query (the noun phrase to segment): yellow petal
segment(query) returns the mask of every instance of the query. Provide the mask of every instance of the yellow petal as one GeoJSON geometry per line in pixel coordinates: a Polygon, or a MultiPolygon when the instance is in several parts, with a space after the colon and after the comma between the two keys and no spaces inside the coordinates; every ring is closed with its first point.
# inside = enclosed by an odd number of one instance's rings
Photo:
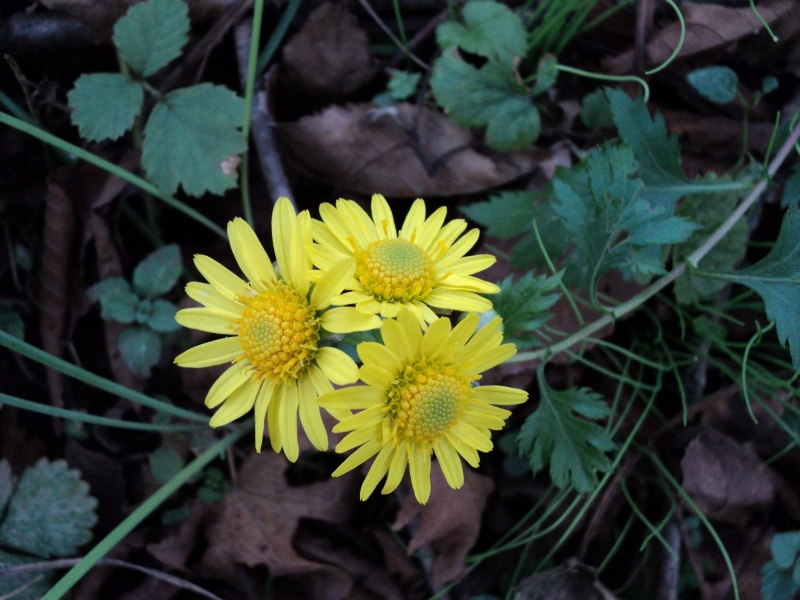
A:
{"type": "Polygon", "coordinates": [[[271,262],[263,246],[249,224],[241,218],[235,218],[227,224],[228,235],[233,253],[241,270],[252,284],[259,290],[265,289],[263,283],[270,283],[275,281],[276,276],[271,262]]]}
{"type": "Polygon", "coordinates": [[[382,307],[382,303],[374,298],[372,299],[357,303],[355,309],[364,314],[368,314],[377,315],[381,313],[382,307]]]}
{"type": "Polygon", "coordinates": [[[394,374],[380,366],[373,364],[364,364],[358,371],[358,375],[359,379],[368,385],[381,390],[387,390],[392,384],[395,378],[394,374]]]}
{"type": "Polygon", "coordinates": [[[354,361],[344,352],[338,349],[331,347],[323,347],[319,349],[316,359],[316,363],[322,371],[325,376],[332,382],[338,385],[348,385],[356,382],[358,378],[358,368],[354,361]]]}
{"type": "Polygon", "coordinates": [[[497,431],[502,430],[505,424],[504,420],[492,415],[469,410],[465,410],[460,419],[464,422],[472,425],[478,428],[483,428],[497,431]]]}
{"type": "Polygon", "coordinates": [[[448,270],[455,274],[464,275],[470,275],[484,270],[488,268],[496,262],[496,257],[492,255],[485,254],[481,255],[475,255],[459,259],[456,263],[450,266],[448,270]]]}
{"type": "Polygon", "coordinates": [[[457,489],[461,488],[464,483],[464,474],[460,459],[457,452],[446,438],[441,438],[434,444],[433,449],[436,455],[441,469],[447,482],[452,488],[457,489]]]}
{"type": "Polygon", "coordinates": [[[397,320],[412,348],[415,354],[418,355],[423,335],[419,321],[408,308],[405,308],[398,313],[397,320]]]}
{"type": "Polygon", "coordinates": [[[385,320],[381,327],[381,333],[384,345],[396,355],[404,367],[413,364],[417,357],[419,345],[416,346],[416,351],[409,341],[402,327],[394,320],[385,320]]]}
{"type": "Polygon", "coordinates": [[[505,421],[512,413],[512,412],[487,403],[475,397],[471,397],[464,405],[465,409],[468,411],[492,416],[505,421]]]}
{"type": "Polygon", "coordinates": [[[427,251],[442,228],[447,211],[447,207],[441,207],[430,215],[419,229],[415,241],[422,249],[427,251]]]}
{"type": "Polygon", "coordinates": [[[332,304],[339,306],[344,306],[372,300],[372,296],[362,291],[352,291],[341,294],[334,299],[332,299],[332,304]]]}
{"type": "Polygon", "coordinates": [[[197,368],[212,366],[226,363],[243,354],[238,336],[219,339],[205,343],[186,350],[174,359],[174,363],[182,367],[197,368]]]}
{"type": "Polygon", "coordinates": [[[367,475],[361,487],[360,494],[360,498],[363,502],[370,496],[380,481],[387,474],[395,450],[391,444],[385,444],[382,448],[375,460],[371,466],[367,475]]]}
{"type": "Polygon", "coordinates": [[[462,364],[461,368],[461,372],[466,375],[472,375],[481,373],[502,363],[516,354],[518,348],[513,344],[505,344],[503,345],[481,353],[471,360],[462,364]]]}
{"type": "MultiPolygon", "coordinates": [[[[354,249],[353,244],[359,246],[360,238],[351,225],[345,220],[340,212],[332,205],[328,203],[322,203],[319,208],[320,215],[323,221],[330,231],[340,243],[344,247],[348,250],[348,253],[352,253],[354,249]]],[[[364,247],[363,243],[360,247],[364,247]]]]}
{"type": "Polygon", "coordinates": [[[398,486],[402,480],[404,474],[408,463],[408,453],[407,449],[408,445],[404,439],[396,448],[391,460],[386,481],[381,493],[386,494],[392,493],[398,486]]]}
{"type": "Polygon", "coordinates": [[[282,448],[282,441],[280,433],[280,407],[284,398],[283,392],[286,386],[285,384],[280,384],[273,389],[273,394],[268,406],[267,419],[268,430],[271,446],[274,452],[280,452],[282,448]]]}
{"type": "Polygon", "coordinates": [[[299,404],[298,387],[296,383],[282,385],[282,396],[279,411],[279,420],[280,436],[283,446],[284,453],[290,462],[295,462],[299,456],[299,448],[297,428],[298,404],[299,404]]]}
{"type": "Polygon", "coordinates": [[[490,439],[484,435],[475,427],[462,421],[458,421],[449,431],[455,438],[476,449],[483,452],[488,452],[492,450],[493,445],[490,439]]]}
{"type": "Polygon", "coordinates": [[[332,473],[332,477],[338,477],[360,465],[379,452],[381,448],[381,442],[376,438],[367,442],[352,454],[332,473]]]}
{"type": "Polygon", "coordinates": [[[437,320],[440,316],[435,313],[423,302],[419,301],[414,303],[413,305],[417,310],[425,323],[430,324],[437,320]]]}
{"type": "Polygon", "coordinates": [[[312,236],[314,241],[318,242],[320,249],[324,249],[325,252],[331,251],[351,256],[353,255],[353,248],[348,244],[344,244],[337,238],[326,224],[321,221],[316,219],[311,219],[312,236]]]}
{"type": "Polygon", "coordinates": [[[198,282],[191,282],[186,285],[185,290],[188,296],[200,303],[204,306],[232,314],[232,318],[241,316],[244,305],[238,301],[229,299],[218,292],[209,284],[198,282]]]}
{"type": "Polygon", "coordinates": [[[449,319],[445,317],[441,317],[431,323],[424,335],[421,342],[421,354],[430,358],[434,358],[444,350],[451,332],[451,323],[449,319]]]}
{"type": "Polygon", "coordinates": [[[205,405],[209,408],[214,408],[220,404],[232,394],[238,388],[250,380],[247,374],[243,372],[240,364],[235,364],[230,367],[217,379],[208,392],[205,401],[205,405]]]}
{"type": "Polygon", "coordinates": [[[271,222],[274,252],[280,269],[282,278],[288,282],[293,282],[291,251],[292,237],[297,220],[294,208],[288,198],[280,197],[273,208],[271,222]]]}
{"type": "Polygon", "coordinates": [[[313,384],[307,374],[298,378],[299,392],[299,414],[301,424],[306,434],[314,447],[321,451],[326,451],[328,448],[328,436],[320,414],[320,409],[316,402],[317,395],[314,388],[313,384]]]}
{"type": "MultiPolygon", "coordinates": [[[[311,381],[315,389],[318,398],[334,391],[333,386],[329,380],[316,365],[312,364],[309,369],[308,374],[311,381]]],[[[345,419],[352,415],[351,411],[347,409],[325,408],[335,418],[340,421],[345,419]]]]}
{"type": "Polygon", "coordinates": [[[413,490],[416,498],[419,503],[424,505],[429,498],[431,486],[430,479],[431,455],[429,451],[423,450],[416,444],[409,444],[409,468],[413,490]]]}
{"type": "Polygon", "coordinates": [[[255,448],[260,454],[264,436],[264,430],[268,407],[273,396],[274,390],[274,386],[270,385],[266,383],[262,383],[256,396],[254,412],[255,430],[255,448]]]}
{"type": "Polygon", "coordinates": [[[384,404],[384,393],[369,386],[353,386],[347,388],[339,389],[319,397],[317,401],[320,406],[327,409],[348,409],[352,410],[365,409],[377,404],[384,404]]]}
{"type": "Polygon", "coordinates": [[[381,427],[379,423],[371,426],[363,427],[352,432],[345,436],[337,445],[335,449],[337,453],[343,453],[356,447],[366,443],[371,439],[381,437],[381,427]]]}
{"type": "Polygon", "coordinates": [[[240,278],[228,269],[213,259],[207,256],[197,254],[194,258],[194,263],[198,270],[206,279],[220,294],[229,299],[233,300],[248,290],[247,284],[240,278]]]}
{"type": "Polygon", "coordinates": [[[394,302],[382,301],[380,311],[381,316],[387,319],[392,319],[396,317],[402,308],[403,308],[404,304],[399,302],[394,302]]]}
{"type": "Polygon", "coordinates": [[[210,427],[218,427],[234,421],[250,411],[253,407],[260,385],[249,378],[245,383],[233,392],[225,401],[222,406],[212,417],[209,423],[210,427]]]}
{"type": "Polygon", "coordinates": [[[373,426],[376,421],[380,421],[384,418],[383,405],[375,405],[367,409],[361,411],[356,414],[351,416],[334,426],[332,430],[335,433],[342,433],[352,431],[365,426],[373,426]]]}
{"type": "Polygon", "coordinates": [[[308,254],[313,265],[320,269],[324,270],[328,269],[341,260],[347,258],[353,258],[352,252],[348,254],[337,251],[326,245],[312,244],[307,247],[308,254]]]}
{"type": "Polygon", "coordinates": [[[465,291],[450,290],[441,288],[435,288],[430,295],[425,298],[425,302],[432,307],[456,311],[482,313],[492,308],[492,304],[490,300],[479,296],[473,292],[465,291]]]}
{"type": "Polygon", "coordinates": [[[481,232],[477,229],[473,229],[453,244],[441,259],[436,262],[436,269],[442,271],[446,271],[467,253],[478,241],[481,232]]]}
{"type": "Polygon", "coordinates": [[[412,205],[407,215],[400,232],[399,237],[403,239],[411,240],[412,237],[416,232],[424,223],[426,210],[424,200],[418,198],[412,205]]]}
{"type": "Polygon", "coordinates": [[[447,439],[453,447],[464,459],[468,464],[474,468],[478,468],[480,460],[477,450],[473,447],[463,442],[450,432],[445,433],[445,439],[447,439]]]}
{"type": "Polygon", "coordinates": [[[315,285],[311,295],[310,302],[313,307],[317,310],[322,310],[330,306],[332,298],[340,295],[354,275],[356,267],[355,262],[352,258],[345,258],[326,271],[315,285]]]}
{"type": "Polygon", "coordinates": [[[430,246],[430,250],[435,261],[439,258],[437,254],[438,248],[442,248],[448,249],[463,232],[467,227],[467,222],[463,219],[455,219],[444,225],[430,246]]]}
{"type": "Polygon", "coordinates": [[[502,318],[496,317],[480,329],[461,350],[456,353],[454,359],[460,362],[465,362],[473,358],[482,352],[498,346],[502,336],[501,328],[502,326],[502,318]]]}
{"type": "Polygon", "coordinates": [[[373,194],[371,203],[372,217],[379,235],[383,239],[392,239],[397,237],[396,227],[392,211],[383,195],[379,194],[373,194]]]}
{"type": "Polygon", "coordinates": [[[189,308],[179,310],[175,316],[175,320],[181,325],[188,328],[206,332],[227,335],[235,333],[237,326],[234,320],[239,317],[233,317],[230,313],[208,308],[189,308]]]}
{"type": "Polygon", "coordinates": [[[375,342],[361,342],[357,347],[358,354],[364,364],[367,365],[371,364],[379,366],[394,374],[400,371],[403,367],[397,356],[382,344],[375,342]]]}
{"type": "Polygon", "coordinates": [[[524,403],[528,398],[528,394],[526,391],[499,385],[488,385],[484,386],[479,386],[471,390],[473,395],[490,404],[497,405],[514,405],[524,403]]]}
{"type": "Polygon", "coordinates": [[[445,289],[469,291],[484,294],[492,294],[499,293],[500,289],[497,285],[469,275],[451,274],[440,282],[437,287],[441,289],[445,289]]]}
{"type": "Polygon", "coordinates": [[[355,201],[340,199],[337,203],[337,207],[345,216],[348,221],[353,224],[353,230],[358,232],[362,241],[366,245],[379,239],[379,235],[372,220],[366,212],[355,201]]]}
{"type": "Polygon", "coordinates": [[[376,329],[381,326],[381,319],[376,315],[365,314],[352,307],[340,307],[328,310],[321,315],[320,322],[321,326],[326,330],[332,333],[346,333],[376,329]]]}

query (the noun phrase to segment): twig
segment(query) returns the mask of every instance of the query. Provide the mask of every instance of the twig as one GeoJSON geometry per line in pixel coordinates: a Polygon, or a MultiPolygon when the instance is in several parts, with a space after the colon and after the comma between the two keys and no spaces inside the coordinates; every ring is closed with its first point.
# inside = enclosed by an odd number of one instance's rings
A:
{"type": "MultiPolygon", "coordinates": [[[[103,558],[96,563],[97,566],[112,566],[124,568],[144,573],[150,576],[179,588],[186,589],[211,600],[222,600],[220,597],[184,579],[160,571],[117,559],[103,558]]],[[[0,567],[0,576],[28,572],[34,572],[70,568],[79,563],[83,558],[77,558],[63,559],[4,567],[0,567]]]]}
{"type": "Polygon", "coordinates": [[[430,66],[420,59],[408,48],[403,44],[374,10],[369,3],[368,0],[358,0],[361,6],[392,41],[403,53],[425,70],[429,70],[430,66]]]}
{"type": "Polygon", "coordinates": [[[647,41],[647,36],[652,25],[652,21],[654,4],[654,0],[638,0],[636,11],[636,23],[634,53],[634,71],[638,76],[643,76],[645,72],[645,49],[647,41]]]}
{"type": "Polygon", "coordinates": [[[696,267],[700,260],[708,254],[757,200],[766,188],[769,182],[792,151],[796,142],[800,139],[800,124],[797,124],[770,164],[766,174],[756,185],[745,199],[720,227],[709,237],[703,245],[687,257],[686,261],[675,267],[668,273],[627,301],[617,306],[601,317],[579,331],[558,343],[537,351],[519,353],[506,362],[525,362],[553,356],[568,349],[637,308],[670,284],[686,271],[687,264],[696,267]]]}
{"type": "MultiPolygon", "coordinates": [[[[408,43],[408,51],[413,50],[433,33],[440,24],[446,20],[450,13],[450,8],[445,8],[435,17],[430,21],[411,38],[408,43]]],[[[394,55],[389,63],[390,67],[397,67],[403,59],[406,53],[401,49],[394,55]]]]}

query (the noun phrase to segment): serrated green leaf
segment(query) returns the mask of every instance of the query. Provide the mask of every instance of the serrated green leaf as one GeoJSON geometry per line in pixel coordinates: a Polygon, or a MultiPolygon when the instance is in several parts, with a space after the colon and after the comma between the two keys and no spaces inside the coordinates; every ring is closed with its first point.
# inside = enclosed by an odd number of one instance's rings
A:
{"type": "Polygon", "coordinates": [[[589,266],[590,293],[592,297],[600,275],[610,269],[619,269],[627,279],[633,276],[650,276],[665,272],[660,259],[659,245],[684,242],[698,226],[682,218],[673,216],[660,206],[655,206],[641,197],[642,181],[630,178],[636,167],[632,151],[626,146],[614,146],[607,144],[593,149],[585,161],[569,170],[558,170],[552,186],[558,202],[552,207],[562,219],[570,238],[585,258],[589,266]]]}
{"type": "MultiPolygon", "coordinates": [[[[534,206],[532,219],[536,224],[544,248],[551,260],[556,261],[565,254],[570,247],[569,237],[563,225],[561,218],[554,210],[550,200],[553,196],[552,187],[548,186],[544,194],[547,199],[534,206]]],[[[514,248],[510,264],[514,268],[527,269],[548,267],[547,262],[534,233],[530,233],[520,239],[514,248]]]]}
{"type": "Polygon", "coordinates": [[[173,91],[156,105],[145,127],[142,163],[151,181],[167,193],[174,193],[180,184],[189,195],[199,196],[206,192],[220,194],[237,185],[237,173],[225,174],[220,164],[232,155],[240,153],[246,149],[246,144],[240,129],[244,101],[228,88],[205,83],[173,91]]]}
{"type": "Polygon", "coordinates": [[[729,104],[737,97],[738,77],[735,71],[727,67],[721,66],[710,66],[703,68],[697,69],[689,73],[686,78],[689,83],[698,93],[711,102],[722,105],[729,104]]]}
{"type": "Polygon", "coordinates": [[[180,326],[175,319],[175,315],[178,309],[176,305],[166,300],[158,299],[152,302],[152,307],[149,316],[142,322],[157,332],[167,333],[179,330],[180,326]]]}
{"type": "Polygon", "coordinates": [[[488,145],[497,150],[506,151],[522,149],[535,141],[539,134],[541,125],[538,109],[531,103],[529,92],[516,78],[511,65],[488,62],[479,70],[462,60],[454,51],[447,51],[436,62],[431,80],[431,87],[438,103],[444,107],[454,122],[465,126],[474,127],[487,126],[486,139],[488,145]]]}
{"type": "Polygon", "coordinates": [[[491,196],[488,201],[474,203],[461,208],[461,210],[468,218],[485,227],[487,235],[503,239],[508,239],[531,230],[531,220],[534,214],[534,205],[544,197],[541,193],[525,191],[504,192],[491,196]]]}
{"type": "Polygon", "coordinates": [[[11,496],[16,480],[12,472],[10,464],[5,458],[0,461],[0,517],[2,517],[6,507],[7,503],[11,496]]]}
{"type": "Polygon", "coordinates": [[[762,600],[792,600],[795,592],[799,587],[793,582],[791,570],[778,567],[774,561],[769,561],[762,567],[761,578],[761,586],[762,600]]]}
{"type": "Polygon", "coordinates": [[[120,277],[115,277],[104,280],[90,287],[86,292],[89,299],[94,302],[99,301],[101,305],[101,317],[106,320],[112,320],[120,323],[127,324],[134,322],[139,298],[131,290],[130,286],[126,280],[120,277]]]}
{"type": "Polygon", "coordinates": [[[492,0],[472,0],[465,5],[462,12],[464,25],[451,21],[441,24],[437,29],[437,42],[442,48],[459,47],[468,52],[501,62],[511,63],[514,57],[524,58],[527,50],[526,30],[519,16],[508,7],[492,0]]]}
{"type": "Polygon", "coordinates": [[[136,267],[133,274],[133,286],[137,293],[146,298],[152,299],[165,294],[171,290],[177,282],[183,268],[180,247],[176,244],[171,244],[162,247],[145,257],[136,267]]]}
{"type": "Polygon", "coordinates": [[[172,448],[159,448],[150,455],[149,460],[149,464],[151,472],[154,478],[159,485],[163,485],[173,478],[176,474],[182,470],[185,465],[183,458],[172,448]]]}
{"type": "Polygon", "coordinates": [[[100,141],[108,139],[117,139],[133,126],[135,120],[141,109],[145,97],[141,85],[123,74],[110,73],[83,74],[76,80],[74,88],[67,94],[69,105],[72,109],[71,117],[72,123],[78,127],[81,137],[91,141],[100,141]]]}
{"type": "Polygon", "coordinates": [[[781,208],[797,207],[800,200],[800,162],[794,165],[792,173],[787,180],[785,184],[781,200],[781,208]]]}
{"type": "Polygon", "coordinates": [[[19,339],[24,340],[24,335],[25,331],[24,322],[19,314],[12,309],[11,304],[3,300],[0,300],[0,330],[10,334],[19,339]]]}
{"type": "Polygon", "coordinates": [[[511,275],[500,283],[501,291],[492,297],[493,309],[503,318],[504,340],[515,344],[521,348],[539,345],[531,334],[553,316],[548,310],[555,304],[561,294],[550,294],[558,287],[562,273],[549,277],[542,275],[536,278],[533,272],[529,272],[513,283],[511,275]]]}
{"type": "Polygon", "coordinates": [[[188,5],[181,0],[148,0],[132,6],[124,16],[118,20],[114,28],[113,40],[123,59],[135,72],[144,77],[148,77],[179,56],[183,47],[187,41],[190,24],[188,16],[188,5]]]}
{"type": "Polygon", "coordinates": [[[75,555],[78,548],[92,539],[91,529],[97,521],[95,510],[98,501],[89,494],[89,485],[81,479],[80,471],[70,469],[64,460],[50,462],[44,457],[33,466],[27,469],[20,479],[9,503],[5,518],[0,525],[0,545],[43,557],[75,555]]]}
{"type": "Polygon", "coordinates": [[[606,454],[615,447],[607,431],[592,420],[607,418],[612,413],[601,400],[601,396],[586,388],[555,391],[545,382],[543,366],[538,368],[538,382],[540,393],[540,403],[536,411],[527,418],[520,431],[517,440],[521,456],[527,457],[534,475],[549,464],[551,478],[558,487],[563,488],[571,483],[578,492],[589,492],[598,484],[597,472],[607,472],[612,465],[606,454]]]}
{"type": "Polygon", "coordinates": [[[136,375],[144,379],[149,378],[151,369],[159,360],[161,356],[162,346],[161,338],[158,333],[146,327],[134,326],[124,330],[120,336],[119,343],[119,348],[124,361],[131,371],[136,375]]]}
{"type": "Polygon", "coordinates": [[[610,104],[603,89],[596,90],[583,98],[580,114],[581,120],[588,129],[593,131],[599,128],[610,127],[614,125],[610,104]]]}
{"type": "MultiPolygon", "coordinates": [[[[737,205],[738,195],[733,193],[690,195],[684,199],[679,208],[678,215],[688,218],[699,226],[686,241],[675,245],[673,249],[673,264],[680,264],[710,236],[730,215],[737,205]]],[[[730,271],[743,259],[747,249],[748,226],[745,220],[740,219],[726,235],[699,263],[699,268],[710,271],[730,271]]],[[[677,301],[685,305],[716,297],[728,282],[707,278],[688,270],[676,280],[674,290],[677,301]]],[[[707,177],[715,180],[714,174],[707,177]]]]}
{"type": "MultiPolygon", "coordinates": [[[[46,573],[32,571],[0,575],[0,597],[16,600],[40,600],[48,592],[52,585],[52,576],[46,573]]],[[[0,567],[11,567],[19,565],[41,562],[41,558],[17,555],[0,549],[0,567]]]]}
{"type": "Polygon", "coordinates": [[[105,294],[119,294],[131,291],[131,286],[123,277],[112,277],[103,280],[89,287],[86,291],[86,295],[91,302],[98,302],[105,294]]]}
{"type": "Polygon", "coordinates": [[[785,214],[779,234],[775,244],[767,256],[757,263],[734,273],[724,274],[726,279],[749,287],[761,296],[765,304],[767,317],[776,322],[777,335],[780,343],[785,346],[788,342],[794,368],[800,372],[800,210],[794,208],[785,214]]]}

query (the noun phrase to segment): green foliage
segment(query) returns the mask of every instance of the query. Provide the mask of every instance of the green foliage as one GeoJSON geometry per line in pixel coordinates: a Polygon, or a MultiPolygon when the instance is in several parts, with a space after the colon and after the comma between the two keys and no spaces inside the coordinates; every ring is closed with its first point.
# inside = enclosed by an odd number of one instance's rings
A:
{"type": "MultiPolygon", "coordinates": [[[[50,589],[52,576],[33,571],[0,575],[0,598],[6,598],[16,600],[40,600],[50,589]]],[[[11,567],[19,565],[41,562],[41,558],[30,557],[13,554],[0,549],[0,567],[11,567]]]]}
{"type": "Polygon", "coordinates": [[[176,305],[168,301],[161,299],[157,299],[153,301],[147,300],[141,301],[138,307],[136,318],[137,322],[141,324],[146,325],[156,332],[165,333],[173,332],[179,330],[180,326],[175,319],[175,315],[178,309],[176,305]]]}
{"type": "Polygon", "coordinates": [[[75,86],[68,94],[69,105],[73,110],[71,115],[72,121],[78,128],[81,136],[89,141],[101,141],[107,139],[117,139],[132,127],[144,101],[144,91],[139,83],[122,74],[112,73],[98,73],[96,74],[82,75],[75,81],[75,86]]]}
{"type": "Polygon", "coordinates": [[[749,287],[761,296],[765,304],[767,317],[776,322],[778,339],[783,346],[788,342],[794,368],[800,370],[800,305],[800,209],[795,208],[786,213],[776,242],[767,256],[757,263],[734,273],[717,275],[749,287]]]}
{"type": "Polygon", "coordinates": [[[557,301],[560,295],[550,293],[558,287],[562,273],[549,277],[542,275],[536,278],[532,271],[513,282],[511,275],[500,283],[501,292],[492,297],[494,310],[503,318],[504,338],[506,342],[514,343],[521,348],[540,345],[531,334],[553,316],[548,311],[557,301]]]}
{"type": "Polygon", "coordinates": [[[207,502],[216,502],[222,499],[223,496],[231,490],[231,486],[225,477],[222,471],[216,468],[210,467],[204,473],[204,479],[203,484],[198,491],[198,499],[207,502]]]}
{"type": "Polygon", "coordinates": [[[519,16],[506,6],[492,0],[472,0],[464,6],[462,13],[464,25],[452,21],[444,23],[437,28],[437,41],[442,48],[459,47],[468,52],[479,55],[500,63],[510,63],[515,57],[524,58],[526,53],[527,33],[519,16]]]}
{"type": "Polygon", "coordinates": [[[163,190],[173,194],[181,184],[188,195],[200,195],[207,191],[217,194],[236,186],[236,173],[225,174],[220,165],[227,158],[246,150],[246,144],[239,130],[244,105],[242,99],[225,87],[205,83],[171,92],[154,108],[145,128],[142,163],[150,179],[163,190]]]}
{"type": "Polygon", "coordinates": [[[170,448],[162,447],[153,452],[149,458],[149,464],[151,472],[154,478],[159,485],[163,485],[184,468],[185,464],[183,459],[174,449],[170,448]]]}
{"type": "Polygon", "coordinates": [[[131,286],[124,278],[116,277],[104,280],[94,285],[87,290],[87,297],[93,302],[99,301],[101,305],[101,315],[103,319],[116,321],[125,324],[129,324],[134,322],[138,305],[140,301],[137,295],[131,291],[131,286]]]}
{"type": "Polygon", "coordinates": [[[687,80],[698,93],[711,102],[722,105],[729,104],[737,97],[738,77],[735,71],[727,67],[721,66],[710,66],[703,68],[697,69],[691,72],[687,76],[687,80]]]}
{"type": "Polygon", "coordinates": [[[135,375],[144,378],[149,378],[152,368],[160,359],[162,351],[162,341],[158,333],[146,327],[134,326],[124,330],[119,339],[119,349],[126,364],[135,375]]]}
{"type": "MultiPolygon", "coordinates": [[[[699,226],[686,241],[675,245],[673,252],[673,263],[680,264],[695,250],[723,223],[736,207],[738,199],[738,194],[721,192],[716,194],[692,194],[683,200],[677,214],[689,218],[699,226]]],[[[743,259],[747,248],[748,227],[746,221],[740,219],[720,242],[699,262],[699,268],[710,271],[730,271],[743,259]]],[[[674,290],[677,301],[683,304],[690,304],[715,297],[728,282],[707,278],[688,270],[676,280],[674,290]]],[[[715,178],[712,174],[709,179],[715,178]]]]}
{"type": "Polygon", "coordinates": [[[413,72],[398,70],[393,70],[387,86],[387,91],[377,95],[371,102],[379,106],[386,106],[396,102],[405,100],[411,96],[416,90],[422,74],[413,72]]]}
{"type": "Polygon", "coordinates": [[[181,0],[148,0],[131,7],[125,15],[114,26],[113,40],[123,60],[140,76],[149,77],[174,59],[180,56],[181,50],[188,40],[189,24],[187,4],[181,0]]]}
{"type": "Polygon", "coordinates": [[[12,309],[11,304],[4,300],[0,300],[0,330],[4,331],[20,339],[24,339],[25,328],[24,327],[24,323],[20,315],[12,309]]]}
{"type": "Polygon", "coordinates": [[[11,548],[42,557],[75,555],[79,547],[92,539],[91,529],[97,521],[95,510],[98,501],[89,494],[89,485],[81,479],[80,471],[68,469],[67,463],[61,460],[52,463],[43,457],[36,464],[25,471],[16,486],[8,504],[5,516],[0,526],[0,544],[7,548],[11,548]]]}
{"type": "Polygon", "coordinates": [[[800,200],[800,163],[796,163],[793,169],[792,173],[785,183],[781,201],[781,208],[797,207],[800,200]]]}
{"type": "Polygon", "coordinates": [[[583,98],[580,114],[581,120],[589,130],[594,130],[605,127],[610,127],[614,125],[610,104],[605,92],[603,89],[598,89],[583,98]]]}
{"type": "Polygon", "coordinates": [[[800,563],[797,559],[800,548],[800,530],[795,532],[779,533],[773,536],[770,547],[773,560],[766,563],[762,569],[762,600],[791,600],[795,593],[800,587],[800,563]]]}
{"type": "Polygon", "coordinates": [[[474,127],[487,126],[486,135],[487,143],[494,149],[505,151],[521,149],[533,142],[539,135],[541,124],[538,110],[531,102],[529,92],[515,75],[513,69],[506,65],[489,61],[479,69],[462,60],[455,51],[446,51],[436,63],[431,80],[431,88],[437,100],[448,112],[453,121],[464,126],[474,127]]]}
{"type": "Polygon", "coordinates": [[[468,218],[485,227],[487,235],[503,239],[512,238],[531,229],[531,220],[534,215],[534,205],[543,195],[539,193],[526,191],[516,191],[512,192],[502,192],[490,197],[488,201],[474,203],[460,209],[468,218]]]}
{"type": "Polygon", "coordinates": [[[179,245],[171,244],[162,247],[149,255],[138,264],[134,270],[133,277],[133,286],[136,292],[143,297],[151,299],[164,295],[174,287],[182,271],[183,265],[179,245]]]}
{"type": "Polygon", "coordinates": [[[606,430],[592,420],[607,418],[612,413],[601,400],[601,396],[586,388],[557,391],[547,385],[544,375],[544,366],[540,365],[537,378],[540,392],[540,403],[536,411],[527,418],[521,429],[517,439],[520,455],[526,457],[534,474],[549,464],[551,477],[556,486],[563,488],[571,483],[578,492],[590,492],[598,483],[597,472],[607,472],[612,465],[606,454],[615,447],[606,430]]]}
{"type": "Polygon", "coordinates": [[[589,265],[589,283],[592,296],[600,275],[610,269],[620,269],[625,277],[635,275],[650,276],[665,272],[660,257],[660,245],[685,241],[696,226],[682,218],[673,216],[661,206],[654,205],[642,196],[643,181],[630,178],[637,167],[629,147],[604,145],[595,148],[579,167],[558,172],[552,185],[558,202],[552,207],[562,219],[570,238],[589,265]]]}

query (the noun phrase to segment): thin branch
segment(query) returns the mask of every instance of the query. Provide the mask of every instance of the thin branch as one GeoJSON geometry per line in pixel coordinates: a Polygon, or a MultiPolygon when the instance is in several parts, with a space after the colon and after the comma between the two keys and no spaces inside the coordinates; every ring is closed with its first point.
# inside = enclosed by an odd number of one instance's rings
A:
{"type": "Polygon", "coordinates": [[[427,71],[430,67],[425,62],[420,59],[403,44],[374,10],[367,0],[358,0],[363,9],[364,9],[375,22],[401,51],[423,69],[427,71]]]}

